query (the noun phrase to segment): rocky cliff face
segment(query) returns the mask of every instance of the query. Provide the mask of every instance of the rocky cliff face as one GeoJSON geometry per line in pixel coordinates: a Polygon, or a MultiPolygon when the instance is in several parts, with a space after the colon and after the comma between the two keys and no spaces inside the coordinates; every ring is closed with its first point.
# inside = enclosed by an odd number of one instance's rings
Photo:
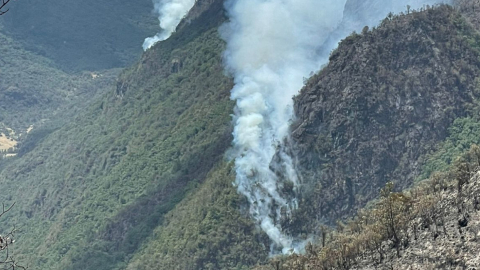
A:
{"type": "MultiPolygon", "coordinates": [[[[418,174],[422,156],[433,148],[435,144],[445,138],[447,129],[455,118],[466,114],[466,108],[478,94],[475,89],[475,84],[479,63],[477,50],[461,36],[467,33],[476,36],[452,7],[442,6],[400,17],[393,16],[384,20],[378,29],[348,36],[331,55],[330,64],[310,80],[295,100],[295,110],[298,120],[293,126],[293,138],[300,171],[308,187],[315,186],[305,196],[305,205],[300,212],[307,212],[324,221],[331,221],[355,211],[377,195],[380,188],[389,180],[395,181],[400,189],[410,185],[418,174]]],[[[296,228],[303,226],[295,220],[290,225],[296,228]]]]}

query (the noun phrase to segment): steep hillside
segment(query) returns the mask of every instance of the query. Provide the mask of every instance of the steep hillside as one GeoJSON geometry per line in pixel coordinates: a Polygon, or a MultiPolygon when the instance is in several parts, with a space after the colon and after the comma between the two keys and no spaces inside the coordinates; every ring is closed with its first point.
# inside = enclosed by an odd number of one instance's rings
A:
{"type": "Polygon", "coordinates": [[[480,15],[478,11],[480,10],[480,2],[476,1],[462,0],[453,0],[453,3],[468,21],[468,22],[472,24],[474,28],[479,29],[480,29],[480,15]]]}
{"type": "Polygon", "coordinates": [[[277,270],[332,269],[460,269],[476,269],[480,264],[478,254],[480,250],[480,224],[479,220],[480,200],[479,196],[480,178],[480,149],[477,145],[473,146],[457,159],[454,166],[445,173],[438,173],[410,190],[402,192],[393,192],[393,183],[388,184],[380,193],[380,198],[368,209],[362,210],[356,218],[344,223],[339,223],[336,232],[324,229],[321,244],[316,246],[308,245],[306,254],[272,259],[271,265],[254,268],[258,270],[273,269],[277,270]]]}
{"type": "Polygon", "coordinates": [[[273,269],[277,270],[292,269],[296,270],[313,269],[457,269],[474,269],[480,265],[478,254],[480,249],[480,224],[479,220],[480,200],[479,194],[480,168],[480,139],[478,135],[480,131],[479,107],[475,106],[475,116],[457,119],[449,130],[447,139],[437,146],[437,150],[427,156],[422,172],[431,176],[417,183],[413,187],[401,192],[394,192],[394,184],[390,181],[379,193],[379,198],[365,208],[360,210],[355,217],[344,222],[338,222],[335,228],[324,226],[320,227],[317,241],[307,245],[306,254],[271,259],[270,265],[256,267],[257,270],[273,269]]]}
{"type": "Polygon", "coordinates": [[[131,270],[163,269],[167,270],[174,269],[182,270],[211,269],[245,269],[249,266],[265,262],[269,253],[269,238],[255,227],[249,216],[239,211],[246,205],[244,198],[238,195],[232,184],[235,176],[232,166],[220,162],[212,171],[207,178],[204,185],[197,192],[190,194],[170,213],[166,216],[165,225],[156,229],[151,240],[140,252],[136,254],[126,269],[131,270]]]}
{"type": "MultiPolygon", "coordinates": [[[[479,114],[476,102],[478,93],[477,76],[479,69],[478,35],[453,8],[443,6],[404,16],[391,16],[377,29],[347,38],[333,54],[329,66],[310,80],[295,101],[299,120],[294,126],[293,145],[305,183],[303,199],[298,212],[291,218],[285,218],[284,227],[294,234],[306,236],[313,232],[323,235],[316,221],[332,223],[338,218],[354,214],[358,207],[377,197],[387,181],[396,181],[396,189],[402,189],[413,184],[414,179],[420,175],[427,177],[434,171],[448,169],[453,160],[473,143],[477,143],[478,119],[464,116],[479,114]],[[431,155],[427,155],[432,149],[440,149],[431,155]]],[[[268,250],[268,242],[262,234],[252,235],[253,228],[243,232],[241,228],[249,228],[247,220],[240,218],[234,209],[246,205],[234,195],[232,189],[222,179],[234,180],[224,164],[214,169],[198,192],[189,194],[166,218],[165,225],[156,229],[153,238],[134,257],[126,269],[237,269],[263,260],[268,250]]],[[[327,258],[342,258],[338,253],[328,253],[327,258]]],[[[457,215],[451,214],[449,224],[457,222],[457,215]]],[[[297,269],[294,262],[281,269],[297,269]]],[[[454,195],[454,186],[450,185],[449,199],[454,195]]],[[[452,237],[461,236],[452,232],[452,237]]],[[[350,269],[342,265],[339,269],[350,269]]],[[[422,234],[428,236],[428,231],[422,234]]]]}
{"type": "Polygon", "coordinates": [[[0,66],[0,132],[6,134],[12,139],[22,142],[25,138],[27,130],[37,133],[37,129],[54,119],[58,119],[58,115],[62,115],[62,121],[76,114],[98,95],[103,93],[107,86],[113,82],[119,71],[114,69],[95,73],[87,72],[76,74],[68,74],[56,68],[54,63],[48,59],[28,51],[21,45],[13,39],[7,36],[0,29],[0,49],[1,53],[0,66]]]}
{"type": "Polygon", "coordinates": [[[152,0],[130,1],[126,0],[96,1],[55,0],[46,2],[27,0],[9,3],[9,15],[0,17],[0,22],[5,28],[9,35],[22,44],[29,50],[53,60],[54,63],[59,64],[62,68],[75,71],[84,70],[98,70],[116,67],[123,67],[136,61],[141,53],[143,39],[157,32],[158,22],[153,12],[152,0]]]}
{"type": "Polygon", "coordinates": [[[314,216],[316,220],[331,222],[345,215],[354,213],[378,194],[379,189],[388,181],[394,181],[399,189],[409,187],[420,173],[422,157],[434,148],[436,144],[446,138],[448,128],[456,118],[468,115],[479,94],[477,84],[479,71],[479,36],[452,7],[441,6],[403,16],[392,16],[385,19],[378,28],[347,37],[331,55],[329,65],[310,80],[295,99],[295,109],[298,119],[293,128],[293,140],[300,170],[306,183],[305,203],[296,219],[285,222],[295,231],[313,231],[302,219],[314,216]]]}
{"type": "Polygon", "coordinates": [[[124,269],[132,257],[136,256],[131,265],[153,269],[162,267],[154,261],[168,254],[170,262],[182,260],[187,265],[196,265],[201,269],[212,263],[235,267],[263,260],[269,252],[260,243],[264,236],[257,236],[252,222],[240,214],[241,201],[231,185],[231,172],[228,164],[222,163],[223,156],[231,141],[230,115],[234,103],[228,97],[233,81],[224,75],[221,57],[224,45],[218,36],[218,27],[223,21],[223,1],[215,1],[195,20],[178,31],[167,41],[159,43],[144,54],[140,62],[123,72],[107,95],[95,102],[69,124],[52,133],[32,150],[8,165],[0,176],[2,191],[0,201],[7,203],[18,202],[5,225],[21,227],[15,251],[18,258],[35,268],[54,269],[124,269]],[[237,242],[230,242],[230,233],[214,237],[220,227],[236,235],[237,242]],[[237,251],[246,248],[259,251],[249,255],[237,251]],[[205,222],[203,227],[196,227],[201,220],[205,222]],[[185,254],[197,254],[185,260],[185,254]],[[219,242],[218,246],[210,245],[210,241],[219,242]],[[172,242],[173,233],[179,237],[172,242]],[[226,254],[221,254],[218,250],[225,250],[226,254]]]}

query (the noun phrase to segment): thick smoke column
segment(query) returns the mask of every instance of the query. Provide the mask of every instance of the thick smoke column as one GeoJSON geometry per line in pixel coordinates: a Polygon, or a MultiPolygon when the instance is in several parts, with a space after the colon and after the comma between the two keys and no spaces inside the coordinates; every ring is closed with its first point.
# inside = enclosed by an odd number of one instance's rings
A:
{"type": "Polygon", "coordinates": [[[293,97],[303,87],[303,80],[326,63],[331,50],[337,46],[339,40],[354,30],[358,31],[366,25],[375,25],[391,11],[398,12],[406,10],[407,5],[417,8],[433,1],[354,0],[297,0],[227,0],[226,7],[230,21],[223,26],[221,31],[227,45],[224,57],[226,68],[234,76],[235,84],[230,96],[237,102],[234,119],[234,146],[236,173],[236,184],[239,192],[246,196],[250,204],[250,213],[260,226],[272,240],[275,248],[282,248],[284,252],[296,247],[294,239],[285,235],[279,223],[281,217],[289,214],[296,206],[295,195],[296,187],[300,184],[291,159],[284,149],[284,142],[288,137],[289,126],[293,117],[293,97]]]}
{"type": "Polygon", "coordinates": [[[196,0],[154,0],[154,9],[157,14],[158,12],[158,17],[160,24],[161,31],[154,36],[146,38],[143,44],[143,49],[147,50],[157,42],[162,41],[168,39],[175,30],[178,25],[182,19],[189,11],[193,6],[196,0]]]}
{"type": "Polygon", "coordinates": [[[236,168],[236,183],[238,190],[248,198],[251,206],[250,212],[261,227],[278,247],[289,249],[292,245],[292,240],[283,234],[278,224],[281,213],[288,213],[295,205],[295,201],[279,192],[286,186],[298,186],[298,180],[291,160],[286,153],[280,153],[280,168],[288,174],[280,177],[269,168],[272,159],[288,134],[289,125],[293,115],[293,97],[303,85],[303,78],[319,68],[319,56],[316,51],[341,21],[345,0],[273,0],[269,1],[257,0],[239,0],[227,2],[230,21],[222,30],[227,41],[227,49],[225,53],[225,61],[228,69],[235,76],[235,86],[230,97],[238,101],[235,112],[234,143],[237,153],[235,162],[236,168]]]}

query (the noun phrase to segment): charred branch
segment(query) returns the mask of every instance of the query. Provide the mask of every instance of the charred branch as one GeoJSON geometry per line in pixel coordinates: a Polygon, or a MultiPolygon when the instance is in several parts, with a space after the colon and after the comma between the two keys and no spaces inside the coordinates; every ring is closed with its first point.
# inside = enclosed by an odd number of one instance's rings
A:
{"type": "Polygon", "coordinates": [[[5,6],[12,0],[1,0],[0,9],[0,16],[6,13],[6,11],[7,13],[9,9],[5,9],[5,6]]]}

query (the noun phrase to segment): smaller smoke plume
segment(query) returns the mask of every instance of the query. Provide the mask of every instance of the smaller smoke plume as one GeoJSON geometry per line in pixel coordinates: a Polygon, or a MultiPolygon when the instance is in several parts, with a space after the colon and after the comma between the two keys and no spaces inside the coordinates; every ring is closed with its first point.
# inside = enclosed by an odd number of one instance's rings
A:
{"type": "Polygon", "coordinates": [[[195,0],[154,0],[154,10],[158,15],[161,31],[154,36],[146,38],[143,44],[143,49],[146,51],[156,43],[164,40],[168,39],[171,35],[176,29],[182,18],[186,16],[189,11],[193,6],[195,4],[195,0]]]}

